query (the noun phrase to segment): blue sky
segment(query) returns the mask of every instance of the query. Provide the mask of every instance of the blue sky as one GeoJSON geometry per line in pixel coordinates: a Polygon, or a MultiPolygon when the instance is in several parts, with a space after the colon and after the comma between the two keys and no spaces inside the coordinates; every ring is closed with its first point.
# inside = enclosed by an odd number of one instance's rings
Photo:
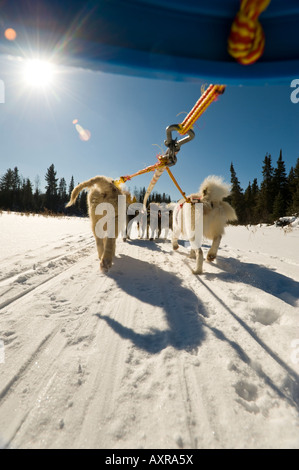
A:
{"type": "MultiPolygon", "coordinates": [[[[0,78],[5,86],[5,103],[0,103],[0,176],[9,168],[17,167],[24,178],[28,177],[34,182],[38,174],[42,190],[47,168],[53,163],[57,172],[57,178],[64,177],[69,185],[72,174],[76,184],[99,174],[114,177],[130,174],[156,162],[156,155],[164,150],[165,129],[168,125],[181,122],[200,96],[203,81],[189,82],[179,82],[131,77],[57,66],[51,85],[42,91],[26,85],[24,77],[24,61],[1,56],[0,61],[0,78]],[[75,118],[84,129],[90,130],[90,139],[82,142],[73,122],[75,118]]],[[[196,191],[204,178],[212,173],[221,176],[230,183],[230,165],[232,161],[243,190],[256,176],[260,184],[262,163],[266,153],[270,153],[275,166],[281,148],[287,171],[294,166],[299,155],[299,104],[292,103],[290,96],[293,89],[287,84],[281,85],[240,87],[228,85],[225,92],[198,120],[195,127],[195,139],[182,147],[178,155],[178,163],[171,169],[184,191],[188,193],[196,191]]],[[[169,193],[174,201],[181,197],[168,175],[164,172],[154,190],[169,193]]],[[[147,187],[153,173],[133,178],[129,184],[131,188],[143,186],[147,187]]]]}

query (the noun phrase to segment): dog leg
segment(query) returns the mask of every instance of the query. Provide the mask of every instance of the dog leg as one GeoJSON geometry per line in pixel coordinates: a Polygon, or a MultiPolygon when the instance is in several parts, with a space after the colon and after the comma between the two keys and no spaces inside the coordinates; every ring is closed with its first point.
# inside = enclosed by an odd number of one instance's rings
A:
{"type": "Polygon", "coordinates": [[[196,259],[196,266],[195,270],[192,270],[193,274],[202,274],[203,258],[203,253],[201,248],[194,250],[195,251],[196,259]]]}
{"type": "Polygon", "coordinates": [[[189,258],[194,259],[196,259],[196,251],[193,249],[191,249],[189,256],[189,258]]]}
{"type": "Polygon", "coordinates": [[[178,241],[180,234],[180,232],[179,227],[174,227],[174,229],[172,233],[172,246],[173,250],[178,250],[179,246],[178,241]]]}
{"type": "Polygon", "coordinates": [[[211,248],[210,249],[208,252],[207,256],[207,260],[211,262],[215,260],[217,255],[218,250],[222,237],[221,235],[214,237],[211,248]]]}
{"type": "Polygon", "coordinates": [[[110,238],[106,237],[104,241],[104,251],[100,264],[101,269],[106,272],[107,272],[109,268],[111,268],[114,255],[115,255],[115,238],[110,238]]]}
{"type": "Polygon", "coordinates": [[[172,246],[173,250],[177,250],[179,247],[178,240],[179,239],[173,236],[172,239],[172,246]]]}
{"type": "Polygon", "coordinates": [[[95,235],[96,241],[97,250],[98,254],[98,258],[101,260],[103,254],[104,248],[103,239],[96,236],[95,235]]]}

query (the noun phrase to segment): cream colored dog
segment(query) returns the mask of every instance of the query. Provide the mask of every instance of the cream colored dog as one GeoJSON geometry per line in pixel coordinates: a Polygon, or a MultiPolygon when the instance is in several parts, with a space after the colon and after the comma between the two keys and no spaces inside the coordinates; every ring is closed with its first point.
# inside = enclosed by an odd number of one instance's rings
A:
{"type": "MultiPolygon", "coordinates": [[[[207,260],[211,261],[215,260],[224,230],[227,222],[238,220],[235,211],[228,202],[222,200],[230,194],[230,188],[228,184],[224,183],[222,179],[216,176],[209,176],[204,180],[199,189],[199,192],[188,196],[193,202],[203,203],[203,236],[213,241],[207,255],[207,260]]],[[[183,218],[182,215],[183,209],[186,204],[184,200],[180,200],[175,207],[173,217],[173,230],[172,243],[174,251],[178,249],[178,239],[180,235],[187,236],[182,223],[183,218]]],[[[194,274],[201,274],[203,265],[203,253],[201,247],[197,248],[191,250],[190,256],[196,259],[196,267],[193,271],[194,274]]],[[[196,214],[194,204],[191,204],[191,230],[194,231],[196,214]]]]}
{"type": "Polygon", "coordinates": [[[68,207],[74,204],[79,194],[84,188],[88,188],[89,192],[87,200],[90,220],[92,225],[92,229],[96,242],[97,249],[100,262],[100,266],[103,271],[107,271],[112,265],[113,259],[115,255],[116,239],[119,235],[118,204],[118,196],[125,195],[128,203],[129,193],[120,189],[114,184],[113,179],[103,176],[97,176],[87,181],[81,183],[73,189],[70,200],[66,206],[68,207]],[[105,214],[97,214],[96,207],[102,203],[108,203],[113,206],[115,215],[114,224],[114,237],[100,237],[96,232],[96,225],[105,214]]]}

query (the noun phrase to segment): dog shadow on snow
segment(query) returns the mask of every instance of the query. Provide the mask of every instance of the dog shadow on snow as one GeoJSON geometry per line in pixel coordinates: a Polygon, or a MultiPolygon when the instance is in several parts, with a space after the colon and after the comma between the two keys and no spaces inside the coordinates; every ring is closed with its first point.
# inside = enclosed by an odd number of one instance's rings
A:
{"type": "MultiPolygon", "coordinates": [[[[132,327],[126,326],[110,316],[98,314],[99,319],[103,320],[121,337],[129,340],[139,348],[154,354],[159,352],[168,346],[172,346],[177,349],[184,350],[195,354],[205,337],[203,329],[203,316],[207,316],[207,312],[194,292],[183,286],[177,276],[145,261],[132,258],[126,255],[121,255],[117,260],[116,264],[107,275],[129,296],[140,300],[143,304],[135,304],[133,308],[139,308],[138,317],[138,324],[144,326],[145,332],[138,332],[132,327]],[[147,329],[146,324],[154,324],[155,318],[158,324],[164,311],[167,326],[162,330],[152,327],[147,329]],[[149,316],[155,314],[154,321],[149,316]],[[155,307],[162,309],[157,311],[155,307]]],[[[124,318],[128,318],[125,311],[128,306],[124,305],[124,318]]]]}
{"type": "Polygon", "coordinates": [[[217,266],[220,270],[217,274],[205,273],[208,280],[213,278],[232,283],[243,283],[259,289],[278,298],[292,306],[297,306],[297,302],[299,298],[299,282],[298,282],[287,276],[277,272],[269,267],[257,264],[244,262],[234,258],[222,258],[220,255],[217,259],[217,266]]]}
{"type": "Polygon", "coordinates": [[[126,242],[132,245],[137,246],[144,248],[145,248],[150,251],[166,253],[168,253],[164,248],[165,244],[170,244],[171,242],[170,240],[162,238],[157,238],[149,240],[147,239],[131,238],[133,239],[127,239],[126,242]]]}
{"type": "MultiPolygon", "coordinates": [[[[203,304],[193,291],[183,286],[180,279],[175,275],[145,261],[132,258],[126,255],[122,255],[117,259],[117,263],[108,274],[124,292],[140,301],[153,307],[159,307],[163,310],[156,313],[154,308],[140,307],[138,319],[139,325],[146,325],[150,315],[161,315],[164,310],[167,327],[163,330],[152,328],[142,332],[138,332],[132,327],[126,326],[112,317],[114,311],[111,311],[111,316],[96,314],[99,319],[104,320],[122,339],[127,339],[137,347],[151,354],[157,354],[170,345],[179,350],[185,350],[192,354],[197,354],[198,349],[205,339],[207,330],[220,340],[227,343],[237,354],[241,361],[250,366],[278,396],[299,410],[299,396],[298,391],[299,379],[298,374],[264,343],[245,321],[229,308],[222,299],[217,296],[208,285],[206,281],[211,275],[207,273],[203,276],[197,276],[199,282],[203,284],[219,303],[249,334],[279,366],[284,369],[289,382],[288,390],[284,391],[261,369],[255,367],[242,345],[229,338],[220,330],[210,325],[206,320],[209,315],[203,304]]],[[[229,282],[233,282],[232,266],[241,268],[242,263],[236,260],[220,260],[222,272],[216,275],[229,282]]],[[[260,266],[259,276],[263,277],[266,273],[260,266]]],[[[125,311],[128,306],[124,305],[124,319],[128,318],[125,311]]],[[[255,274],[257,268],[255,264],[255,274]]]]}

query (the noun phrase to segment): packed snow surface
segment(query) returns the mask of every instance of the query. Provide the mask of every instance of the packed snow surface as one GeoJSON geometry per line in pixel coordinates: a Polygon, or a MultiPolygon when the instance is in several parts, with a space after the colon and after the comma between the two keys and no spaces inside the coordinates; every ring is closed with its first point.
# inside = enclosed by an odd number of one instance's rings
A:
{"type": "MultiPolygon", "coordinates": [[[[192,449],[201,448],[299,448],[299,228],[297,223],[283,228],[274,226],[228,227],[222,241],[216,263],[204,262],[204,274],[195,277],[191,271],[194,261],[188,258],[188,246],[181,240],[178,252],[172,250],[170,239],[151,241],[145,240],[117,241],[117,259],[107,275],[100,271],[95,244],[88,219],[29,216],[3,212],[0,216],[1,273],[0,278],[0,439],[1,447],[16,448],[192,449]]],[[[203,252],[207,252],[210,242],[204,239],[203,252]]]]}

